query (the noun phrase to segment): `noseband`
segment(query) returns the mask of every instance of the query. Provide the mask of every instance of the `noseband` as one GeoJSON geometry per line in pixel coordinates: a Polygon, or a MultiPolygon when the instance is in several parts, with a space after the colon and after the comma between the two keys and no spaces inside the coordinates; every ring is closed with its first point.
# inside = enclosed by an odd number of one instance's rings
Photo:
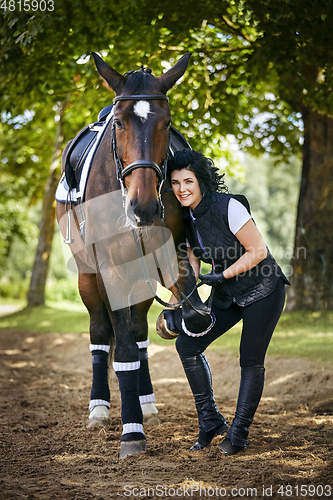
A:
{"type": "MultiPolygon", "coordinates": [[[[123,199],[125,202],[126,194],[126,189],[124,181],[125,177],[131,173],[134,170],[138,168],[149,168],[155,171],[159,180],[158,189],[157,189],[159,201],[163,211],[163,206],[161,200],[161,189],[166,177],[169,145],[168,147],[166,157],[162,163],[161,167],[154,162],[149,160],[138,160],[130,164],[124,168],[123,164],[119,157],[117,150],[115,125],[114,120],[112,120],[111,135],[112,150],[113,150],[117,173],[117,177],[120,182],[123,195],[123,199]]],[[[131,95],[121,96],[115,96],[114,104],[120,101],[135,100],[164,100],[168,101],[168,97],[165,95],[131,95]]]]}

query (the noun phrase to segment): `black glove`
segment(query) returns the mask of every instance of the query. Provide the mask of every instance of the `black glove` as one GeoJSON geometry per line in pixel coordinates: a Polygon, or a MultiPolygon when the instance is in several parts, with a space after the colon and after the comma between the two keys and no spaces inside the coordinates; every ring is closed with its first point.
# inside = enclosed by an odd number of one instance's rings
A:
{"type": "Polygon", "coordinates": [[[222,273],[215,274],[213,273],[203,275],[199,274],[199,279],[205,284],[212,286],[214,286],[226,280],[222,271],[222,273]]]}
{"type": "Polygon", "coordinates": [[[166,322],[167,326],[167,327],[171,332],[178,333],[178,334],[183,333],[182,326],[181,328],[182,314],[182,310],[183,309],[179,308],[175,310],[171,309],[164,309],[164,318],[166,322]]]}

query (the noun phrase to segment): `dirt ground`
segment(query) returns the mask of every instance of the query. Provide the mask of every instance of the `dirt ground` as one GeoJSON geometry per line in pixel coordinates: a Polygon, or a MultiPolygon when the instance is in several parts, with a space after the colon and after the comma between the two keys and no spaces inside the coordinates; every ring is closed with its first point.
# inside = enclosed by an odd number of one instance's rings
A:
{"type": "MultiPolygon", "coordinates": [[[[266,364],[266,383],[263,397],[250,432],[250,446],[246,451],[232,457],[224,457],[216,446],[221,439],[217,436],[208,449],[196,453],[188,452],[197,435],[197,419],[193,400],[173,344],[164,347],[154,344],[149,347],[151,373],[161,420],[160,426],[146,427],[147,449],[142,455],[119,460],[119,440],[121,435],[120,400],[115,373],[111,373],[112,399],[111,403],[112,423],[108,429],[86,430],[87,410],[90,391],[91,365],[88,334],[68,335],[2,331],[0,335],[0,374],[1,440],[0,499],[41,499],[46,500],[136,498],[307,498],[331,498],[333,488],[332,446],[333,428],[333,368],[318,366],[305,359],[284,359],[268,358],[266,364]]],[[[213,372],[213,382],[217,404],[230,424],[235,410],[239,379],[238,361],[235,356],[208,351],[207,356],[213,372]]]]}

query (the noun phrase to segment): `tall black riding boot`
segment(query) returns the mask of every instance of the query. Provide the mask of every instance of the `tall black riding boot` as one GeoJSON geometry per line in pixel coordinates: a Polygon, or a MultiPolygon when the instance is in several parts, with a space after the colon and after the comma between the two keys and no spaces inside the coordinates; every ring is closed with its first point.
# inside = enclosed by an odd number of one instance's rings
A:
{"type": "Polygon", "coordinates": [[[241,378],[238,398],[235,416],[231,426],[224,440],[218,446],[222,452],[228,455],[233,455],[248,446],[247,440],[249,429],[260,401],[264,385],[265,368],[261,365],[257,365],[251,367],[241,368],[241,378]]]}
{"type": "Polygon", "coordinates": [[[215,435],[224,433],[228,429],[228,425],[225,419],[218,409],[213,396],[211,372],[208,362],[204,354],[200,354],[194,357],[181,358],[182,363],[194,397],[199,421],[199,436],[196,443],[191,448],[191,450],[200,450],[208,446],[211,442],[215,435]]]}

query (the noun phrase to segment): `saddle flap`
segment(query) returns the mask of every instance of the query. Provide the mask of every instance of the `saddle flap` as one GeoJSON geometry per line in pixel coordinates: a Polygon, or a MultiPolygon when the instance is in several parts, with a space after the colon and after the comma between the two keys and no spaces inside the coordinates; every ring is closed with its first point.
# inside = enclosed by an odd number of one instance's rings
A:
{"type": "Polygon", "coordinates": [[[79,132],[79,133],[73,140],[67,152],[65,160],[65,173],[67,182],[70,188],[72,189],[77,187],[81,176],[81,169],[84,163],[84,161],[97,135],[97,131],[92,130],[90,126],[87,126],[79,132]]]}
{"type": "Polygon", "coordinates": [[[81,136],[79,141],[76,142],[69,158],[70,164],[73,170],[77,171],[82,164],[93,142],[97,135],[97,131],[87,130],[85,134],[81,136]]]}

